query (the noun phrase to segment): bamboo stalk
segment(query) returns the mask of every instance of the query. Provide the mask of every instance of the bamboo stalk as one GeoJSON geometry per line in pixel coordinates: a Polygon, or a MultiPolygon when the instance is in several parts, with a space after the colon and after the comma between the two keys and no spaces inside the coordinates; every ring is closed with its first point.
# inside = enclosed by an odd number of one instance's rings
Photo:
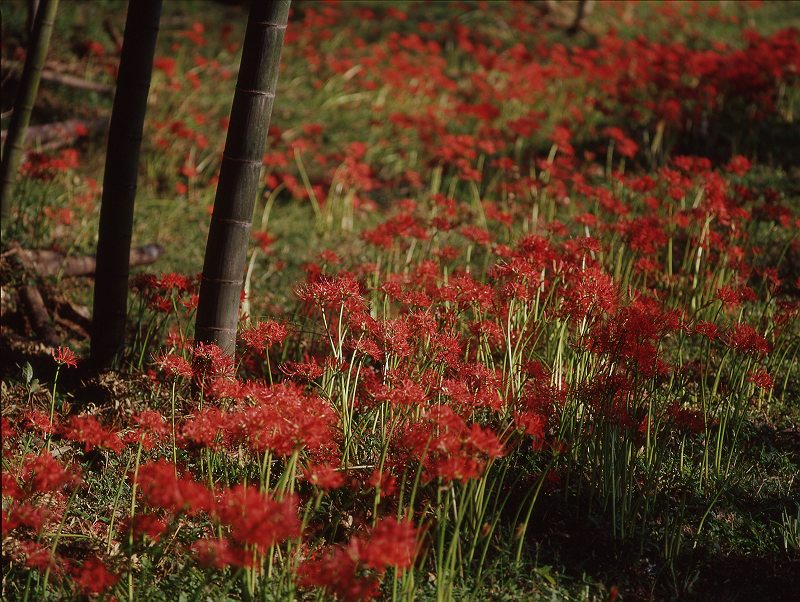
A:
{"type": "Polygon", "coordinates": [[[58,0],[41,0],[41,4],[36,11],[31,39],[22,73],[7,137],[3,149],[2,164],[0,168],[0,216],[5,224],[9,216],[11,202],[17,173],[23,154],[23,143],[38,89],[53,29],[58,4],[58,0]]]}
{"type": "Polygon", "coordinates": [[[282,45],[291,0],[252,0],[243,47],[241,62],[222,162],[206,250],[196,322],[196,341],[218,344],[229,356],[234,354],[241,294],[249,236],[277,82],[282,45]]]}
{"type": "Polygon", "coordinates": [[[109,367],[118,360],[123,350],[127,310],[129,263],[140,150],[161,10],[161,0],[130,0],[127,15],[116,89],[110,123],[98,236],[91,349],[91,361],[97,368],[109,367]]]}

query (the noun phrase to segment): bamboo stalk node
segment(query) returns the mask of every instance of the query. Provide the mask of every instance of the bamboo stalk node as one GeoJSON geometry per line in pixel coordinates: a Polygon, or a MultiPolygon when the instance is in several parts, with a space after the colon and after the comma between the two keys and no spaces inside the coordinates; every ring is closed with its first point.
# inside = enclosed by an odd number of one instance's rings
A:
{"type": "Polygon", "coordinates": [[[228,224],[241,226],[246,228],[251,226],[252,222],[248,221],[231,219],[232,218],[226,218],[215,216],[215,215],[211,217],[216,221],[224,224],[228,224]]]}
{"type": "Polygon", "coordinates": [[[223,160],[227,160],[242,163],[254,165],[262,165],[263,161],[262,159],[253,160],[233,157],[223,152],[223,160]]]}
{"type": "Polygon", "coordinates": [[[248,89],[242,88],[236,88],[236,91],[241,92],[247,93],[255,95],[267,97],[271,98],[275,98],[275,94],[271,92],[267,92],[259,90],[248,89]]]}
{"type": "Polygon", "coordinates": [[[270,21],[258,21],[255,25],[260,26],[267,28],[272,28],[281,30],[285,30],[287,28],[287,24],[278,23],[270,21]]]}

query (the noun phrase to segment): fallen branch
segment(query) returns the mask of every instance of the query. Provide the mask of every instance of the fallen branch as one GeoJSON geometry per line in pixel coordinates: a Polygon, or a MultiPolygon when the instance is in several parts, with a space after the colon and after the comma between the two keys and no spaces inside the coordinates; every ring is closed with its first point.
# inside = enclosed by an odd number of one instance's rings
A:
{"type": "MultiPolygon", "coordinates": [[[[72,144],[80,137],[101,132],[107,128],[108,118],[97,118],[89,121],[69,120],[29,127],[26,133],[25,140],[26,145],[45,150],[51,150],[72,144]]],[[[0,135],[0,144],[4,143],[7,133],[4,129],[0,135]]]]}
{"type": "Polygon", "coordinates": [[[113,22],[110,18],[105,18],[103,21],[103,27],[106,32],[109,36],[114,45],[117,50],[121,49],[123,40],[122,34],[119,31],[115,26],[113,22]]]}
{"type": "Polygon", "coordinates": [[[63,316],[57,311],[54,315],[55,322],[60,326],[68,330],[81,339],[90,339],[89,329],[84,325],[69,319],[63,316]]]}
{"type": "MultiPolygon", "coordinates": [[[[74,88],[108,94],[113,93],[114,89],[113,85],[92,81],[76,76],[64,73],[50,69],[44,68],[41,73],[41,79],[74,88]]],[[[7,63],[9,70],[22,69],[22,63],[18,61],[9,60],[5,62],[7,63]]]]}
{"type": "Polygon", "coordinates": [[[50,317],[38,288],[33,285],[20,286],[19,293],[21,303],[30,319],[33,329],[42,341],[51,346],[55,346],[59,344],[59,339],[52,324],[50,317]]]}
{"type": "MultiPolygon", "coordinates": [[[[69,257],[59,252],[47,250],[27,250],[19,248],[15,252],[23,266],[42,276],[51,276],[55,275],[68,276],[89,276],[94,274],[96,267],[96,260],[93,255],[69,257]]],[[[154,263],[164,252],[164,248],[156,244],[150,244],[130,249],[130,266],[148,265],[154,263]]]]}

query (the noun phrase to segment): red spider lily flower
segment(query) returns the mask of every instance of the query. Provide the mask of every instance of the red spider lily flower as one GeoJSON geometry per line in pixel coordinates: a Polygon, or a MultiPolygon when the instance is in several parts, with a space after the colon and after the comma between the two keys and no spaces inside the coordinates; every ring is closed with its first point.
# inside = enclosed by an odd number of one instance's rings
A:
{"type": "MultiPolygon", "coordinates": [[[[171,431],[161,415],[157,412],[152,412],[158,418],[153,418],[151,423],[147,421],[143,424],[138,424],[139,428],[128,432],[121,436],[122,442],[126,445],[141,445],[144,451],[150,451],[159,444],[164,442],[169,438],[171,431]]],[[[133,421],[138,422],[138,417],[134,416],[133,421]]],[[[152,411],[149,410],[141,414],[148,414],[152,411]]]]}
{"type": "Polygon", "coordinates": [[[729,172],[736,174],[738,176],[744,176],[751,168],[751,163],[745,156],[737,155],[730,159],[725,168],[729,172]]]}
{"type": "Polygon", "coordinates": [[[616,149],[618,153],[624,157],[630,158],[634,157],[638,149],[637,143],[626,136],[621,129],[614,127],[608,127],[603,130],[603,134],[614,140],[616,143],[616,149]]]}
{"type": "Polygon", "coordinates": [[[380,594],[380,583],[376,578],[369,576],[359,576],[358,571],[359,567],[358,558],[354,558],[348,549],[339,546],[311,557],[303,562],[298,569],[298,586],[305,588],[321,588],[332,597],[342,600],[353,601],[367,601],[372,600],[380,594]]]}
{"type": "Polygon", "coordinates": [[[563,126],[558,126],[554,128],[550,138],[554,144],[558,146],[558,151],[569,157],[574,155],[574,148],[570,143],[572,135],[569,129],[563,126]]]}
{"type": "Polygon", "coordinates": [[[253,231],[251,235],[263,253],[268,253],[270,246],[277,240],[265,231],[253,231]]]}
{"type": "Polygon", "coordinates": [[[320,252],[319,256],[322,261],[330,265],[337,265],[342,262],[341,258],[332,250],[326,249],[320,252]]]}
{"type": "Polygon", "coordinates": [[[396,358],[407,358],[411,356],[414,350],[413,344],[414,340],[414,334],[407,319],[386,320],[378,322],[367,322],[365,325],[375,339],[383,354],[391,355],[396,358]]]}
{"type": "Polygon", "coordinates": [[[51,352],[52,357],[60,366],[77,367],[76,355],[67,347],[58,347],[57,349],[51,352]]]}
{"type": "Polygon", "coordinates": [[[166,57],[156,57],[153,64],[154,68],[163,72],[170,80],[174,77],[177,64],[175,59],[166,57]]]}
{"type": "Polygon", "coordinates": [[[365,544],[359,544],[359,558],[363,564],[381,573],[389,566],[402,570],[410,568],[415,558],[417,545],[417,530],[412,523],[406,521],[398,522],[393,516],[379,521],[365,544]]]}
{"type": "Polygon", "coordinates": [[[266,322],[259,322],[243,331],[241,337],[245,344],[252,349],[261,352],[265,351],[274,345],[278,345],[282,344],[288,333],[288,328],[284,325],[274,321],[268,321],[266,322]]]}
{"type": "Polygon", "coordinates": [[[102,561],[96,557],[90,557],[79,567],[73,570],[73,579],[80,590],[84,595],[101,594],[116,584],[119,577],[110,571],[102,561]]]}
{"type": "MultiPolygon", "coordinates": [[[[657,257],[661,249],[667,244],[668,238],[664,230],[664,224],[658,217],[640,217],[621,224],[621,228],[626,235],[626,239],[631,248],[653,257],[657,257]]],[[[599,250],[599,245],[595,245],[594,251],[599,250]]]]}
{"type": "Polygon", "coordinates": [[[162,534],[166,531],[168,524],[167,519],[151,514],[147,514],[137,513],[126,527],[119,529],[123,532],[130,530],[135,538],[139,539],[146,536],[154,542],[158,542],[162,534]]]}
{"type": "Polygon", "coordinates": [[[221,493],[215,507],[214,514],[220,522],[230,527],[232,539],[240,544],[255,546],[262,554],[275,544],[300,536],[301,528],[298,512],[298,502],[295,496],[286,496],[281,500],[275,500],[267,494],[262,493],[254,486],[238,485],[221,493]]]}
{"type": "Polygon", "coordinates": [[[347,348],[359,354],[370,357],[377,362],[383,362],[385,356],[383,352],[379,347],[377,342],[369,338],[361,337],[355,339],[351,337],[346,342],[347,348]]]}
{"type": "Polygon", "coordinates": [[[752,371],[746,376],[748,376],[747,380],[762,389],[769,391],[773,386],[773,377],[764,369],[759,368],[752,371]]]}
{"type": "Polygon", "coordinates": [[[344,485],[344,476],[342,472],[338,470],[336,466],[323,464],[308,467],[304,474],[304,478],[313,485],[321,489],[327,490],[338,489],[344,485]]]}
{"type": "Polygon", "coordinates": [[[16,504],[12,506],[10,512],[4,511],[2,514],[2,535],[4,538],[10,532],[20,527],[25,527],[37,532],[41,531],[43,527],[56,519],[54,512],[47,508],[35,506],[30,503],[26,502],[21,504],[16,504]]]}
{"type": "Polygon", "coordinates": [[[72,470],[68,470],[51,455],[47,452],[37,455],[28,455],[23,465],[22,480],[30,484],[32,491],[37,492],[57,491],[67,484],[77,484],[81,478],[72,470]]]}
{"type": "Polygon", "coordinates": [[[639,371],[648,378],[657,375],[665,375],[671,369],[659,356],[659,346],[662,339],[670,334],[681,330],[683,318],[678,312],[664,310],[657,300],[645,297],[639,297],[631,305],[620,308],[611,320],[604,322],[595,322],[592,326],[590,335],[585,342],[594,353],[607,353],[619,359],[627,360],[632,368],[639,371]]]}
{"type": "Polygon", "coordinates": [[[215,450],[219,449],[225,445],[227,420],[227,415],[217,407],[207,407],[200,411],[184,423],[180,431],[180,440],[183,445],[188,444],[215,450]]]}
{"type": "Polygon", "coordinates": [[[193,356],[193,362],[195,377],[204,384],[216,379],[227,378],[232,378],[234,371],[233,359],[226,354],[220,347],[213,343],[209,344],[198,342],[192,350],[193,356]]]}
{"type": "Polygon", "coordinates": [[[691,433],[696,434],[703,432],[705,428],[705,421],[702,412],[686,408],[682,408],[677,404],[672,404],[668,409],[669,414],[676,427],[680,430],[691,433]]]}
{"type": "Polygon", "coordinates": [[[0,440],[2,440],[3,446],[7,443],[9,439],[16,436],[17,433],[9,418],[4,416],[0,420],[0,440]]]}
{"type": "Polygon", "coordinates": [[[303,448],[309,451],[317,450],[332,443],[338,418],[335,412],[328,402],[317,396],[306,395],[300,387],[291,383],[285,383],[269,387],[252,387],[249,395],[258,404],[230,416],[230,430],[234,438],[247,444],[251,449],[260,453],[269,450],[276,455],[285,456],[303,448]]]}
{"type": "Polygon", "coordinates": [[[738,324],[726,333],[725,342],[730,348],[743,353],[757,355],[765,355],[771,351],[771,347],[764,337],[758,334],[754,328],[746,324],[738,324]]]}
{"type": "Polygon", "coordinates": [[[501,382],[500,378],[496,372],[479,363],[473,364],[464,364],[458,367],[454,378],[444,379],[441,388],[442,392],[451,398],[455,404],[466,409],[485,407],[498,410],[503,406],[503,400],[499,391],[501,382]]]}
{"type": "Polygon", "coordinates": [[[610,276],[597,267],[590,267],[583,270],[571,273],[567,280],[567,287],[562,307],[565,314],[576,320],[580,320],[588,316],[601,313],[614,313],[618,304],[617,287],[610,276]]]}
{"type": "Polygon", "coordinates": [[[501,328],[494,322],[487,320],[481,320],[470,325],[470,333],[480,340],[486,340],[490,347],[496,349],[503,343],[503,334],[501,328]]]}
{"type": "Polygon", "coordinates": [[[186,298],[181,300],[181,305],[188,310],[196,310],[198,306],[199,300],[199,294],[193,293],[186,298]]]}
{"type": "Polygon", "coordinates": [[[155,282],[155,287],[161,291],[168,292],[172,290],[176,290],[180,292],[187,292],[193,290],[193,284],[192,277],[182,274],[173,272],[171,273],[165,273],[155,282]]]}
{"type": "Polygon", "coordinates": [[[139,426],[139,430],[153,436],[158,442],[169,436],[171,432],[170,427],[163,416],[159,412],[152,410],[146,410],[132,416],[133,422],[139,426]]]}
{"type": "Polygon", "coordinates": [[[143,499],[150,507],[164,509],[175,513],[184,512],[191,514],[210,511],[214,506],[214,499],[211,493],[201,484],[196,482],[189,476],[176,475],[176,467],[163,459],[157,461],[144,464],[139,467],[137,482],[143,499]]]}
{"type": "Polygon", "coordinates": [[[387,221],[372,229],[362,232],[361,239],[374,246],[388,250],[392,248],[395,243],[403,237],[410,237],[425,240],[429,238],[428,234],[422,223],[414,216],[406,213],[389,218],[387,221]]]}
{"type": "Polygon", "coordinates": [[[534,449],[539,450],[543,448],[547,423],[547,417],[535,411],[518,412],[514,416],[514,421],[518,429],[524,430],[525,434],[531,437],[534,449]]]}
{"type": "Polygon", "coordinates": [[[465,442],[469,444],[474,450],[488,458],[498,458],[505,455],[505,450],[502,444],[494,432],[487,428],[483,428],[477,424],[472,424],[469,428],[465,442]]]}
{"type": "Polygon", "coordinates": [[[741,298],[739,293],[732,286],[723,286],[716,290],[716,298],[722,302],[723,307],[730,308],[737,308],[741,303],[741,298]]]}
{"type": "Polygon", "coordinates": [[[393,282],[389,281],[381,286],[381,290],[387,294],[391,298],[396,300],[400,303],[409,306],[420,308],[427,308],[431,306],[431,299],[426,293],[421,291],[409,290],[403,286],[400,282],[393,282]]]}
{"type": "Polygon", "coordinates": [[[695,334],[699,334],[706,337],[710,340],[715,340],[719,335],[719,330],[716,324],[710,322],[704,321],[700,321],[695,325],[693,330],[695,334]]]}
{"type": "Polygon", "coordinates": [[[469,225],[461,227],[460,232],[464,237],[478,245],[487,246],[491,241],[491,235],[489,231],[481,227],[469,225]]]}
{"type": "Polygon", "coordinates": [[[457,302],[465,306],[471,304],[475,304],[481,309],[487,310],[492,309],[493,301],[493,292],[490,286],[481,282],[476,281],[473,277],[468,274],[458,274],[453,276],[449,279],[448,284],[438,289],[439,300],[444,301],[457,302]]]}
{"type": "Polygon", "coordinates": [[[246,385],[234,379],[220,377],[205,383],[205,394],[208,399],[219,400],[225,399],[240,400],[246,396],[246,385]]]}
{"type": "Polygon", "coordinates": [[[336,278],[323,278],[315,282],[301,286],[297,291],[298,297],[303,301],[313,303],[323,309],[338,309],[343,306],[350,311],[360,313],[366,307],[366,303],[362,297],[359,284],[353,279],[346,277],[338,277],[336,278]]]}
{"type": "Polygon", "coordinates": [[[248,567],[253,565],[253,558],[252,554],[248,554],[244,549],[233,544],[227,539],[207,538],[197,540],[191,547],[192,551],[196,557],[199,564],[204,567],[212,567],[220,570],[229,566],[242,567],[248,567]]]}
{"type": "Polygon", "coordinates": [[[428,396],[422,387],[407,377],[395,385],[388,393],[388,398],[393,407],[406,406],[410,406],[421,407],[427,402],[428,396]]]}
{"type": "Polygon", "coordinates": [[[389,398],[389,393],[388,388],[383,381],[383,376],[370,366],[363,367],[359,381],[359,391],[358,402],[361,407],[374,407],[382,403],[389,398]]]}
{"type": "Polygon", "coordinates": [[[372,487],[379,491],[381,496],[386,497],[392,497],[397,490],[397,480],[394,475],[387,471],[380,471],[376,468],[371,475],[367,483],[372,487]]]}
{"type": "Polygon", "coordinates": [[[169,353],[163,352],[160,354],[154,355],[153,359],[159,369],[168,375],[174,377],[179,377],[190,378],[194,375],[191,366],[188,361],[181,356],[174,353],[169,353]]]}
{"type": "Polygon", "coordinates": [[[25,557],[24,563],[27,567],[36,569],[42,572],[49,570],[57,574],[61,573],[61,568],[58,564],[57,559],[53,554],[49,546],[33,541],[20,541],[18,544],[25,557]]]}
{"type": "Polygon", "coordinates": [[[291,378],[296,378],[310,382],[320,377],[324,374],[324,368],[318,364],[313,357],[308,362],[301,362],[287,361],[280,365],[279,369],[287,376],[291,378]]]}
{"type": "Polygon", "coordinates": [[[55,416],[52,425],[48,414],[42,411],[36,410],[30,410],[23,415],[23,423],[28,427],[39,431],[44,434],[52,434],[58,427],[57,419],[55,416]]]}
{"type": "Polygon", "coordinates": [[[426,479],[440,478],[446,481],[458,480],[465,481],[479,476],[485,466],[488,459],[499,457],[504,454],[503,446],[491,430],[477,425],[467,426],[463,419],[448,406],[438,405],[432,407],[426,412],[421,421],[409,425],[400,437],[400,443],[407,448],[423,463],[426,479]]]}
{"type": "Polygon", "coordinates": [[[156,295],[149,300],[148,305],[149,309],[153,310],[154,312],[168,314],[173,310],[173,301],[170,296],[156,295]]]}
{"type": "Polygon", "coordinates": [[[123,448],[123,444],[118,434],[105,429],[96,417],[88,415],[73,416],[61,429],[61,433],[64,438],[84,444],[86,453],[93,450],[95,446],[108,449],[117,453],[121,452],[123,448]]]}
{"type": "Polygon", "coordinates": [[[17,480],[10,472],[2,471],[1,475],[2,495],[4,497],[8,497],[14,500],[20,500],[25,495],[17,480]]]}

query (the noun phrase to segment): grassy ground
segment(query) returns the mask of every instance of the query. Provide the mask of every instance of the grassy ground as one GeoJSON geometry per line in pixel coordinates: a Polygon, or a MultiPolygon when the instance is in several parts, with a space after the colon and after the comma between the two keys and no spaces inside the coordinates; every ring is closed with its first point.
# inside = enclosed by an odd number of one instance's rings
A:
{"type": "MultiPolygon", "coordinates": [[[[358,553],[354,581],[381,577],[382,597],[413,599],[572,600],[790,600],[800,588],[800,381],[797,307],[800,287],[797,51],[800,3],[598,3],[583,32],[567,35],[568,5],[553,14],[533,3],[296,2],[287,34],[264,178],[256,210],[248,289],[248,318],[287,324],[291,334],[264,359],[243,346],[238,382],[295,381],[335,409],[336,454],[308,448],[275,460],[272,477],[258,473],[268,463],[241,441],[217,447],[169,437],[143,454],[127,439],[123,452],[67,434],[71,418],[90,413],[123,438],[135,432],[134,413],[153,408],[187,429],[199,414],[192,388],[157,375],[156,352],[190,357],[191,292],[135,286],[127,364],[122,374],[94,375],[57,366],[32,332],[13,291],[23,282],[37,282],[49,305],[89,306],[92,284],[86,279],[38,278],[3,255],[3,599],[88,596],[86,558],[99,557],[113,576],[105,594],[120,599],[298,599],[357,598],[329,583],[295,578],[317,549],[331,550],[374,532],[378,515],[409,515],[418,529],[415,570],[377,569],[358,553]],[[207,569],[189,560],[194,542],[229,528],[211,509],[199,516],[135,495],[124,475],[156,457],[178,460],[197,480],[224,491],[243,480],[281,497],[299,469],[327,461],[354,481],[333,492],[297,479],[308,534],[259,555],[261,565],[207,569]],[[437,404],[455,407],[463,420],[497,435],[505,448],[502,459],[481,454],[476,477],[424,482],[417,505],[388,494],[374,504],[358,465],[376,467],[403,446],[387,429],[412,429],[437,404]],[[298,289],[319,273],[357,280],[370,317],[383,324],[425,312],[437,321],[406,336],[413,353],[396,350],[392,337],[319,312],[314,298],[298,301],[298,289]],[[52,447],[59,461],[81,466],[84,484],[31,494],[25,458],[52,447]],[[510,302],[507,288],[534,276],[503,276],[495,267],[540,261],[519,242],[537,236],[553,251],[536,265],[545,295],[510,302]],[[379,375],[389,395],[412,381],[425,391],[419,413],[375,402],[361,370],[379,375]],[[136,540],[123,529],[133,499],[169,522],[164,537],[136,540]],[[503,406],[463,408],[452,391],[459,382],[500,392],[503,406]],[[453,331],[461,359],[437,364],[431,336],[453,331]],[[753,324],[771,351],[746,350],[732,338],[740,324],[753,324]],[[22,501],[57,512],[38,529],[18,517],[22,501]],[[62,429],[54,438],[32,426],[31,410],[54,413],[62,429]],[[314,358],[326,369],[306,384],[286,364],[314,358]],[[431,297],[428,304],[403,301],[384,285],[431,297]],[[480,509],[463,502],[487,489],[496,506],[480,509]],[[31,541],[50,550],[50,564],[34,566],[31,541]],[[374,340],[392,351],[370,355],[359,343],[374,340]],[[154,309],[158,294],[177,301],[165,314],[154,309]],[[719,337],[697,334],[705,322],[717,324],[719,337]],[[452,566],[436,554],[454,540],[452,566]],[[13,497],[4,492],[13,478],[27,493],[13,497]],[[680,163],[686,155],[709,157],[708,165],[680,163]],[[769,373],[769,386],[752,382],[758,368],[769,373]],[[648,336],[673,317],[681,327],[648,336]],[[545,420],[540,434],[519,416],[545,420]],[[731,167],[735,155],[749,158],[748,169],[731,167]],[[702,415],[699,432],[680,424],[702,415]],[[358,399],[356,415],[348,414],[349,394],[358,399]],[[486,549],[483,562],[467,553],[486,549]]],[[[200,271],[246,13],[236,2],[165,1],[142,157],[133,244],[160,243],[167,251],[157,264],[139,272],[195,275],[200,271]]],[[[103,130],[78,139],[75,155],[49,150],[38,178],[35,158],[17,186],[15,218],[3,243],[83,254],[94,250],[104,155],[103,130]]],[[[112,85],[126,4],[99,0],[92,3],[62,2],[49,57],[53,70],[112,85]]],[[[43,82],[32,123],[108,116],[112,96],[43,82]]],[[[6,2],[3,11],[3,129],[16,84],[12,61],[24,45],[25,2],[6,2]]],[[[429,465],[427,451],[390,461],[398,481],[429,465]]],[[[58,332],[80,358],[89,348],[80,330],[58,323],[58,332]]],[[[213,401],[229,417],[251,402],[240,392],[213,401]]]]}

